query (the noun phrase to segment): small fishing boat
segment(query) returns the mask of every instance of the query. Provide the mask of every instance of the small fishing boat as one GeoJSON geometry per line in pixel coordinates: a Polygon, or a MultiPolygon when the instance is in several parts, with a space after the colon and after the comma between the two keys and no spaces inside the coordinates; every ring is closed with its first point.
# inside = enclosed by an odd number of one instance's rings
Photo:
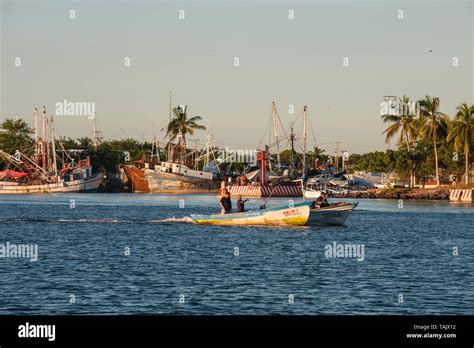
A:
{"type": "Polygon", "coordinates": [[[310,216],[311,207],[314,202],[303,202],[290,206],[282,206],[257,210],[253,210],[245,212],[239,213],[204,215],[190,215],[193,221],[199,224],[228,225],[294,225],[299,226],[306,225],[310,216]]]}
{"type": "Polygon", "coordinates": [[[316,184],[307,183],[306,186],[302,186],[303,195],[305,199],[310,199],[314,200],[319,198],[322,192],[326,190],[326,188],[327,187],[316,184]]]}
{"type": "Polygon", "coordinates": [[[339,203],[324,207],[316,207],[311,209],[309,219],[306,225],[344,225],[348,217],[353,210],[357,207],[358,203],[339,203]]]}

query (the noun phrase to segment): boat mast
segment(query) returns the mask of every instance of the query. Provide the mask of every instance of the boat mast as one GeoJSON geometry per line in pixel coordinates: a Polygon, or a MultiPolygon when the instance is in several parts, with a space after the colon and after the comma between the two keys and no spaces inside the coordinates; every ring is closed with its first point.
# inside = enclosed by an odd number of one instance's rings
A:
{"type": "Polygon", "coordinates": [[[210,133],[209,132],[206,138],[206,159],[205,166],[206,168],[209,164],[210,160],[210,156],[211,144],[212,142],[210,133]]]}
{"type": "Polygon", "coordinates": [[[339,144],[341,143],[340,141],[336,141],[336,173],[340,172],[339,171],[339,144]]]}
{"type": "Polygon", "coordinates": [[[307,107],[305,104],[304,108],[303,117],[303,175],[302,177],[304,181],[306,178],[306,169],[307,165],[306,162],[307,142],[307,107]]]}
{"type": "Polygon", "coordinates": [[[294,169],[295,158],[294,141],[293,124],[292,122],[290,126],[291,130],[290,136],[291,150],[291,158],[290,160],[291,164],[291,169],[294,169]]]}
{"type": "Polygon", "coordinates": [[[198,141],[199,140],[195,139],[195,143],[194,160],[194,169],[198,170],[198,141]]]}
{"type": "MultiPolygon", "coordinates": [[[[169,124],[171,123],[172,117],[172,93],[173,92],[169,91],[169,124]]],[[[170,162],[171,156],[171,133],[169,136],[168,142],[169,140],[168,147],[168,158],[167,156],[168,162],[170,162]]]]}
{"type": "Polygon", "coordinates": [[[38,134],[37,115],[37,109],[35,106],[34,113],[34,131],[35,149],[35,161],[36,165],[39,165],[39,153],[38,134]]]}
{"type": "Polygon", "coordinates": [[[95,117],[94,116],[93,132],[93,144],[96,149],[97,147],[97,137],[96,139],[97,130],[95,117]]]}
{"type": "Polygon", "coordinates": [[[156,132],[153,132],[153,139],[151,153],[151,162],[153,162],[153,157],[156,157],[156,161],[159,162],[160,162],[160,157],[159,152],[158,143],[156,135],[156,132]]]}
{"type": "Polygon", "coordinates": [[[46,155],[46,110],[45,106],[43,106],[42,123],[42,166],[44,171],[46,172],[48,169],[47,170],[46,155]]]}
{"type": "Polygon", "coordinates": [[[102,139],[101,133],[102,133],[101,131],[97,130],[96,113],[94,113],[94,117],[93,132],[93,144],[95,148],[97,148],[102,139]]]}
{"type": "Polygon", "coordinates": [[[276,110],[275,103],[276,102],[272,101],[272,118],[274,131],[274,135],[276,143],[277,149],[277,160],[279,166],[280,164],[280,154],[279,141],[279,137],[277,128],[276,115],[276,110]]]}
{"type": "Polygon", "coordinates": [[[50,133],[51,138],[52,156],[52,168],[54,172],[55,176],[57,176],[57,163],[56,154],[55,137],[54,122],[53,115],[51,115],[50,120],[50,128],[51,135],[50,133]]]}
{"type": "MultiPolygon", "coordinates": [[[[180,142],[181,160],[181,164],[186,164],[186,147],[185,134],[183,134],[180,130],[179,140],[180,138],[180,142]]],[[[184,106],[184,110],[183,108],[181,108],[181,112],[185,112],[183,113],[186,114],[187,108],[187,106],[184,106]]]]}

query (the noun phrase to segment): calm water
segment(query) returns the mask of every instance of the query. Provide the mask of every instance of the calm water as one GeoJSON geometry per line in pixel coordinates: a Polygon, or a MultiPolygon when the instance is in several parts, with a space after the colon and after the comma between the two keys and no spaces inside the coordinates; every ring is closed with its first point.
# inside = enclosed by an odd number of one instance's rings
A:
{"type": "MultiPolygon", "coordinates": [[[[81,194],[77,195],[0,196],[0,243],[38,243],[38,262],[17,258],[0,258],[0,314],[114,313],[243,314],[474,314],[474,206],[451,205],[446,202],[405,202],[403,208],[398,208],[398,202],[385,200],[361,200],[358,208],[349,218],[345,227],[300,227],[292,228],[199,226],[189,222],[190,213],[212,213],[218,210],[215,196],[206,195],[170,196],[122,194],[81,194]],[[360,262],[353,258],[326,258],[325,245],[334,243],[364,244],[365,260],[360,262]],[[458,248],[459,256],[453,256],[453,246],[458,248]],[[75,199],[75,208],[70,207],[70,199],[75,199]],[[399,294],[403,294],[403,303],[398,303],[399,294]],[[70,303],[73,294],[76,303],[70,303]]],[[[271,205],[286,204],[287,199],[273,199],[271,205]]],[[[262,201],[255,199],[247,207],[258,207],[262,201]]]]}

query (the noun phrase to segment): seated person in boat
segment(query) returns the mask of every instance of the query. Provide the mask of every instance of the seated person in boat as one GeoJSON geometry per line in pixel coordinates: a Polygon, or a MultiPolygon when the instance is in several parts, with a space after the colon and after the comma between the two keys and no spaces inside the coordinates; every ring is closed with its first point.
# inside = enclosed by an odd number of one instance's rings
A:
{"type": "Polygon", "coordinates": [[[240,212],[244,212],[245,210],[244,203],[248,201],[248,199],[243,200],[242,197],[242,195],[239,195],[237,202],[237,210],[238,214],[240,212]]]}
{"type": "Polygon", "coordinates": [[[330,205],[327,199],[327,195],[323,190],[320,195],[317,201],[316,200],[316,205],[320,207],[328,207],[330,205]]]}
{"type": "Polygon", "coordinates": [[[221,214],[226,214],[231,213],[232,207],[231,199],[230,196],[230,192],[226,190],[226,192],[222,195],[220,200],[221,214]]]}

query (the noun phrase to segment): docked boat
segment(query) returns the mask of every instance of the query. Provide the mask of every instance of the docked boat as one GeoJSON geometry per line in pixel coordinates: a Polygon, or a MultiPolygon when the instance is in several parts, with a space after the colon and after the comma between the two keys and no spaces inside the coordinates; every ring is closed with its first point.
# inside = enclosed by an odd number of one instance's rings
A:
{"type": "MultiPolygon", "coordinates": [[[[0,180],[0,194],[20,194],[43,193],[61,193],[84,192],[97,192],[101,183],[103,180],[103,173],[92,175],[92,168],[88,160],[83,161],[79,161],[78,165],[69,171],[66,171],[50,178],[50,182],[42,183],[42,180],[21,182],[15,181],[6,181],[0,180]]],[[[23,173],[16,172],[16,176],[18,176],[23,173]]],[[[13,178],[12,173],[9,178],[13,178]]],[[[26,178],[28,176],[22,176],[26,178]]]]}
{"type": "Polygon", "coordinates": [[[144,171],[139,165],[140,163],[130,165],[122,165],[121,168],[124,172],[127,178],[127,182],[129,183],[131,192],[138,193],[149,193],[150,190],[147,179],[145,178],[144,171]]]}
{"type": "MultiPolygon", "coordinates": [[[[168,148],[167,160],[162,162],[158,149],[158,143],[155,135],[152,145],[152,154],[151,158],[137,161],[132,164],[126,164],[121,166],[127,177],[127,180],[130,184],[132,192],[141,193],[183,193],[187,194],[202,193],[214,193],[220,188],[219,171],[215,172],[211,165],[211,157],[214,157],[214,162],[217,164],[212,144],[212,136],[208,133],[205,150],[201,154],[196,150],[190,152],[186,150],[185,129],[180,129],[177,135],[167,134],[169,143],[168,148]],[[172,148],[172,142],[176,137],[176,142],[172,148]],[[200,166],[202,170],[198,169],[200,166]]],[[[174,121],[186,119],[186,106],[179,106],[173,109],[175,114],[174,121]]],[[[170,96],[170,125],[172,120],[171,109],[171,93],[170,96]]]]}
{"type": "Polygon", "coordinates": [[[220,181],[215,178],[214,177],[213,173],[191,169],[183,164],[168,162],[163,162],[159,165],[156,165],[152,168],[144,168],[144,177],[148,185],[150,192],[159,193],[177,193],[181,192],[192,193],[206,193],[215,192],[220,186],[220,181]]]}
{"type": "Polygon", "coordinates": [[[85,192],[93,192],[98,191],[104,177],[102,173],[93,174],[90,159],[75,160],[69,157],[60,141],[56,140],[53,115],[48,122],[46,115],[46,108],[43,106],[42,131],[42,136],[40,140],[37,122],[38,117],[36,108],[34,112],[34,156],[27,156],[17,149],[13,155],[0,149],[0,157],[6,164],[6,170],[0,171],[0,194],[58,193],[85,192]],[[58,156],[56,148],[56,142],[63,148],[63,157],[58,156]]]}
{"type": "Polygon", "coordinates": [[[168,162],[163,162],[156,164],[146,162],[141,165],[138,164],[121,166],[127,176],[127,180],[131,183],[131,191],[135,193],[184,193],[188,194],[193,193],[214,193],[220,186],[220,181],[210,172],[195,170],[191,169],[183,164],[168,162]]]}
{"type": "Polygon", "coordinates": [[[255,210],[239,213],[224,214],[204,215],[190,215],[193,221],[199,224],[226,225],[290,225],[299,226],[306,225],[309,219],[313,202],[303,202],[301,203],[295,204],[291,207],[285,206],[255,210]]]}
{"type": "Polygon", "coordinates": [[[303,190],[303,194],[305,199],[312,199],[314,200],[319,198],[322,192],[326,190],[326,187],[318,184],[310,183],[309,182],[301,189],[303,190]]]}

